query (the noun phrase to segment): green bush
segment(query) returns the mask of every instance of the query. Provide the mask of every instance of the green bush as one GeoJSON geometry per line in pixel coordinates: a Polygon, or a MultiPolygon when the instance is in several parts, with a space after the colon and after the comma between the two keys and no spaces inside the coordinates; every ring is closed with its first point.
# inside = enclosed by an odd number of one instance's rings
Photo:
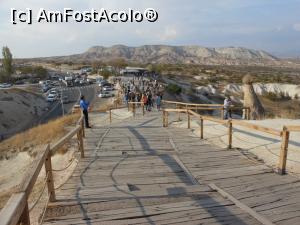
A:
{"type": "Polygon", "coordinates": [[[172,94],[177,94],[177,95],[181,93],[182,92],[182,88],[179,86],[175,84],[168,84],[168,86],[166,88],[167,91],[172,94]]]}
{"type": "Polygon", "coordinates": [[[46,69],[41,66],[22,66],[24,67],[20,67],[19,70],[23,75],[30,74],[32,74],[34,78],[38,78],[43,79],[47,78],[47,73],[48,75],[47,69],[46,69]]]}
{"type": "Polygon", "coordinates": [[[281,92],[278,94],[271,92],[267,92],[263,94],[263,98],[264,97],[272,101],[286,101],[291,100],[291,97],[287,94],[289,93],[281,92]]]}

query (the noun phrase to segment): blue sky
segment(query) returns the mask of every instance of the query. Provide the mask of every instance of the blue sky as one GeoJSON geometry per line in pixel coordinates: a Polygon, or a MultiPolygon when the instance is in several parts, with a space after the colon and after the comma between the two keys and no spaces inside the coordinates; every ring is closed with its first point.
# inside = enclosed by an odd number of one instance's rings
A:
{"type": "Polygon", "coordinates": [[[63,1],[55,0],[45,0],[41,1],[35,0],[0,0],[0,47],[8,45],[15,57],[28,57],[64,55],[80,53],[95,45],[109,46],[117,44],[122,44],[132,46],[138,46],[146,44],[197,45],[208,47],[217,47],[238,46],[257,49],[262,49],[278,56],[300,56],[300,0],[184,0],[125,0],[121,1],[111,0],[67,0],[63,1]],[[125,10],[129,8],[143,10],[150,7],[156,9],[159,14],[159,20],[154,23],[100,23],[73,23],[55,24],[35,23],[31,25],[22,24],[14,25],[10,23],[10,8],[22,9],[31,8],[35,14],[41,7],[50,10],[63,10],[63,8],[70,8],[83,11],[93,8],[98,9],[102,7],[113,10],[125,10]]]}

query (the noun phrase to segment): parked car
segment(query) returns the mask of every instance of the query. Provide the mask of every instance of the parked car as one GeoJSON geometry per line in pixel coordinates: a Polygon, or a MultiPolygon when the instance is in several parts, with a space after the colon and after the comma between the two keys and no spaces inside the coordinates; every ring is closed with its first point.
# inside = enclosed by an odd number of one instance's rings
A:
{"type": "Polygon", "coordinates": [[[103,89],[103,91],[113,91],[115,89],[112,87],[108,86],[104,86],[103,89]]]}
{"type": "Polygon", "coordinates": [[[17,80],[13,83],[16,85],[23,85],[25,82],[22,80],[17,80]]]}
{"type": "Polygon", "coordinates": [[[42,90],[44,93],[48,91],[50,88],[48,85],[43,85],[42,90]]]}
{"type": "Polygon", "coordinates": [[[74,85],[79,85],[80,83],[80,79],[78,78],[76,78],[74,82],[76,84],[74,85]]]}
{"type": "Polygon", "coordinates": [[[113,93],[109,92],[102,92],[97,96],[101,98],[107,98],[112,97],[115,95],[113,93]]]}
{"type": "Polygon", "coordinates": [[[107,82],[109,81],[103,80],[101,82],[100,80],[99,86],[102,87],[110,83],[107,82]]]}
{"type": "Polygon", "coordinates": [[[61,101],[62,101],[63,104],[67,104],[71,102],[69,98],[67,97],[69,96],[63,96],[61,101]]]}
{"type": "Polygon", "coordinates": [[[79,84],[82,86],[87,84],[85,80],[80,80],[79,84]]]}
{"type": "Polygon", "coordinates": [[[8,88],[12,86],[12,84],[8,83],[1,83],[0,86],[0,88],[8,88]]]}
{"type": "Polygon", "coordinates": [[[53,102],[57,100],[57,95],[51,94],[49,94],[47,98],[48,103],[49,102],[53,102]]]}
{"type": "Polygon", "coordinates": [[[96,79],[90,78],[88,78],[87,81],[89,84],[94,84],[96,81],[96,79]]]}

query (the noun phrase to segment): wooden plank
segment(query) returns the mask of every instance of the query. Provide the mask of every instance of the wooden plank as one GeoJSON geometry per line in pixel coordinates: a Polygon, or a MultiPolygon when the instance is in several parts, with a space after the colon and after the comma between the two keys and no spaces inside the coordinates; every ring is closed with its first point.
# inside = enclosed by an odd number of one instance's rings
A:
{"type": "Polygon", "coordinates": [[[248,213],[260,222],[265,225],[276,225],[273,223],[265,217],[260,214],[259,214],[255,211],[249,207],[233,197],[233,196],[229,194],[219,187],[214,184],[209,184],[210,187],[214,190],[215,190],[221,194],[224,198],[228,198],[230,201],[234,202],[237,206],[243,210],[248,213]]]}
{"type": "Polygon", "coordinates": [[[295,126],[289,125],[291,126],[286,126],[287,130],[291,132],[293,131],[294,132],[300,132],[300,126],[295,126]]]}

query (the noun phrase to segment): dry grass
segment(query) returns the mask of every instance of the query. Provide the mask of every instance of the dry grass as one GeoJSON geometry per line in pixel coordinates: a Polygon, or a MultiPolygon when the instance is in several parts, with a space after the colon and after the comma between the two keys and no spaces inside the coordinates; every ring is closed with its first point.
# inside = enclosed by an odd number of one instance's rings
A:
{"type": "Polygon", "coordinates": [[[299,119],[300,117],[300,102],[297,100],[291,100],[277,101],[273,101],[263,96],[259,96],[260,99],[265,109],[267,118],[280,118],[295,119],[299,119]]]}
{"type": "Polygon", "coordinates": [[[36,146],[49,143],[52,141],[56,140],[66,134],[67,132],[65,128],[66,126],[73,125],[79,120],[80,114],[72,114],[49,122],[46,124],[40,125],[29,130],[16,135],[0,143],[0,159],[9,158],[19,152],[27,151],[31,154],[34,154],[33,149],[36,146]]]}

